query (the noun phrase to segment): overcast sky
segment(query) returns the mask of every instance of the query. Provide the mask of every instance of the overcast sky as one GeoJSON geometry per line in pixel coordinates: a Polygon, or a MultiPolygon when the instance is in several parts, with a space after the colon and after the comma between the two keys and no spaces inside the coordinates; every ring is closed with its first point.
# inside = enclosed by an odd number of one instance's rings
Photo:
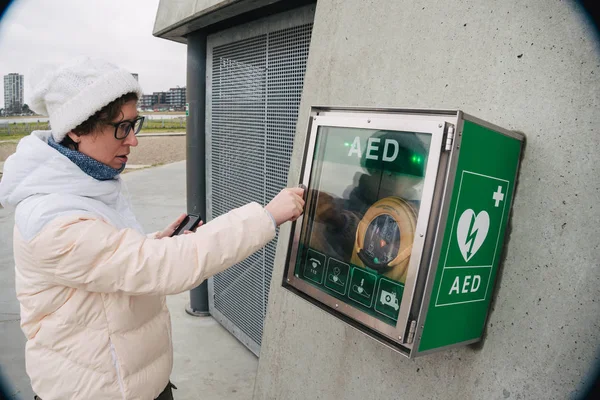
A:
{"type": "MultiPolygon", "coordinates": [[[[159,0],[15,0],[0,21],[0,76],[15,72],[25,76],[25,102],[30,94],[28,76],[29,70],[37,64],[63,62],[81,54],[100,57],[139,74],[139,81],[145,93],[167,90],[172,87],[186,85],[186,45],[154,37],[152,33],[159,0]]],[[[3,77],[0,86],[0,107],[4,106],[3,77]]]]}

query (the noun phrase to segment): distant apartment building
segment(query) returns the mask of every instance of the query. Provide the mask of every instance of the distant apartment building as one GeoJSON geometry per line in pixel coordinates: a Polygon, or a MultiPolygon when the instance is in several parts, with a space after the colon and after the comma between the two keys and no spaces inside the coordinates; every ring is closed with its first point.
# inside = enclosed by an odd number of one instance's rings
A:
{"type": "Polygon", "coordinates": [[[155,96],[151,94],[144,94],[138,101],[138,106],[143,109],[149,109],[153,107],[153,106],[157,101],[157,96],[155,96]]]}
{"type": "Polygon", "coordinates": [[[18,110],[20,111],[23,105],[23,95],[24,79],[23,75],[16,73],[10,73],[4,76],[4,108],[7,110],[18,110]]]}
{"type": "Polygon", "coordinates": [[[167,92],[154,92],[150,94],[143,95],[138,102],[138,106],[142,109],[167,110],[166,109],[182,110],[185,108],[186,98],[186,88],[176,87],[178,88],[172,88],[167,92]]]}
{"type": "Polygon", "coordinates": [[[162,108],[168,107],[167,96],[167,92],[153,92],[153,96],[156,96],[156,101],[155,106],[159,106],[157,107],[162,108]]]}
{"type": "Polygon", "coordinates": [[[138,103],[139,107],[143,109],[168,108],[167,99],[167,92],[153,92],[152,94],[144,95],[139,99],[138,103]]]}
{"type": "Polygon", "coordinates": [[[186,87],[178,87],[176,88],[171,88],[167,94],[167,102],[170,107],[178,109],[185,107],[186,99],[186,87]]]}

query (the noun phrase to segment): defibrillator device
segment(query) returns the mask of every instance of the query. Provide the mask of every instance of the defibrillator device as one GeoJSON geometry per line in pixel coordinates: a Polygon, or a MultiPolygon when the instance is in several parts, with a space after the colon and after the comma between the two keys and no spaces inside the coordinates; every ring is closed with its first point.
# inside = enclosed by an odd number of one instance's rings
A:
{"type": "Polygon", "coordinates": [[[357,266],[368,268],[399,282],[405,282],[416,229],[417,211],[413,205],[399,197],[390,196],[382,199],[373,204],[367,211],[358,225],[351,263],[357,266]]]}

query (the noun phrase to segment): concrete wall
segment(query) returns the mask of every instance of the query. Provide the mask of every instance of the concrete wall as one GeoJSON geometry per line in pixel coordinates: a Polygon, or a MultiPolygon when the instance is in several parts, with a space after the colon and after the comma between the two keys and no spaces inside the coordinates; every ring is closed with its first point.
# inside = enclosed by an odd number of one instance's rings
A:
{"type": "Polygon", "coordinates": [[[232,2],[232,0],[160,0],[153,32],[156,34],[173,25],[180,23],[196,14],[208,9],[221,7],[232,2]]]}
{"type": "Polygon", "coordinates": [[[253,11],[260,8],[271,6],[281,2],[286,10],[294,7],[289,4],[285,7],[286,0],[160,0],[153,30],[153,35],[174,41],[186,43],[186,35],[199,30],[203,30],[212,25],[253,11]]]}
{"type": "MultiPolygon", "coordinates": [[[[512,232],[483,344],[408,360],[281,288],[286,245],[283,239],[279,244],[254,399],[563,399],[576,392],[598,358],[600,310],[600,166],[600,140],[600,56],[594,31],[568,1],[548,0],[517,1],[459,0],[449,3],[430,0],[412,1],[318,0],[289,184],[297,184],[310,105],[330,105],[457,108],[504,127],[524,132],[528,138],[512,220],[512,232]]],[[[287,225],[280,236],[289,236],[287,225]]]]}

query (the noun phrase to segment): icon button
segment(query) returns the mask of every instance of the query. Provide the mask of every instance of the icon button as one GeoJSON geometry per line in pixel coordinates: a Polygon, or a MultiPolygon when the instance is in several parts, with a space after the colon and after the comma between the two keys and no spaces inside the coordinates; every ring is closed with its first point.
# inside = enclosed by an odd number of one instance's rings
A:
{"type": "Polygon", "coordinates": [[[375,286],[377,279],[377,275],[371,273],[361,268],[353,268],[351,273],[350,286],[348,296],[351,299],[361,304],[366,307],[370,308],[372,304],[374,296],[375,286]]]}
{"type": "Polygon", "coordinates": [[[326,257],[324,254],[317,252],[311,249],[308,249],[303,274],[305,278],[316,283],[320,285],[323,284],[323,280],[325,267],[326,257]]]}
{"type": "Polygon", "coordinates": [[[328,288],[340,294],[345,295],[349,276],[350,266],[347,264],[333,258],[329,258],[327,266],[325,285],[328,288]]]}
{"type": "Polygon", "coordinates": [[[404,285],[394,281],[382,277],[379,282],[378,290],[375,305],[375,310],[380,313],[394,320],[397,320],[403,293],[404,285]]]}

